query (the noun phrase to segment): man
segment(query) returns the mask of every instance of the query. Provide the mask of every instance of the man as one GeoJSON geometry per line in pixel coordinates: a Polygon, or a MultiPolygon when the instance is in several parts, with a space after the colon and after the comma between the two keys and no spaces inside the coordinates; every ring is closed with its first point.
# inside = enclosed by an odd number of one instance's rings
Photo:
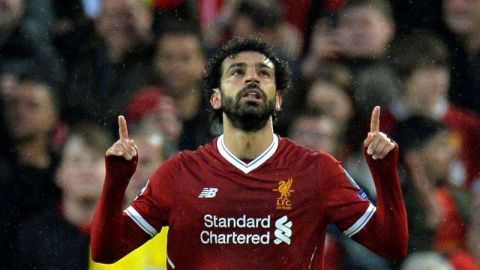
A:
{"type": "Polygon", "coordinates": [[[153,47],[151,43],[152,33],[151,26],[153,19],[152,10],[143,1],[129,0],[101,0],[102,12],[95,21],[95,33],[87,39],[85,44],[80,44],[77,55],[72,64],[73,69],[71,73],[66,87],[61,96],[63,118],[70,124],[88,120],[110,127],[115,125],[113,117],[122,112],[135,92],[142,87],[146,86],[151,79],[150,67],[153,56],[153,47]],[[109,105],[106,109],[107,99],[109,105]]]}
{"type": "Polygon", "coordinates": [[[453,134],[445,124],[437,120],[421,116],[414,115],[399,123],[395,132],[396,138],[402,147],[402,160],[406,168],[406,179],[402,181],[405,198],[405,204],[409,216],[410,240],[409,251],[425,251],[434,250],[444,255],[456,269],[479,269],[479,266],[472,267],[467,265],[477,265],[477,263],[466,247],[467,230],[470,224],[472,210],[469,195],[466,191],[451,184],[451,173],[457,152],[457,144],[453,134]]]}
{"type": "Polygon", "coordinates": [[[477,179],[480,172],[480,158],[478,154],[480,150],[480,119],[473,113],[451,103],[448,97],[448,90],[450,83],[449,69],[450,69],[449,52],[443,42],[433,35],[422,33],[414,33],[400,39],[392,45],[390,56],[391,65],[399,76],[402,89],[399,98],[394,101],[382,115],[382,129],[388,134],[393,131],[398,123],[412,115],[420,115],[438,120],[445,124],[456,139],[460,149],[460,153],[456,176],[449,180],[457,186],[461,186],[471,189],[480,179],[477,179]]]}
{"type": "Polygon", "coordinates": [[[100,148],[107,147],[112,142],[110,133],[101,127],[90,123],[82,123],[72,128],[67,136],[61,153],[62,157],[56,175],[56,182],[62,191],[62,202],[56,207],[35,213],[29,220],[22,224],[16,240],[14,267],[8,269],[60,269],[83,270],[88,268],[89,238],[90,227],[96,204],[99,197],[105,171],[103,164],[103,154],[100,148]]]}
{"type": "Polygon", "coordinates": [[[184,151],[166,162],[154,173],[143,193],[122,213],[123,193],[135,168],[138,156],[135,143],[129,138],[125,118],[119,117],[119,139],[106,153],[107,174],[103,192],[94,220],[92,234],[92,259],[110,264],[145,242],[164,226],[169,226],[167,254],[168,269],[308,269],[322,269],[325,232],[327,223],[336,223],[343,231],[374,251],[388,258],[397,258],[405,255],[407,244],[406,216],[396,169],[397,153],[395,143],[378,131],[380,108],[373,110],[371,131],[365,141],[370,166],[377,185],[378,201],[377,207],[373,206],[337,161],[325,153],[312,151],[298,146],[287,139],[280,138],[273,133],[272,115],[281,108],[282,96],[290,84],[288,67],[275,56],[268,45],[258,41],[233,39],[207,65],[204,79],[214,114],[222,117],[224,133],[209,144],[194,151],[184,151]]]}
{"type": "Polygon", "coordinates": [[[195,30],[185,25],[177,25],[167,28],[156,40],[156,49],[154,63],[154,67],[157,83],[174,101],[177,112],[183,126],[181,134],[177,142],[180,150],[186,149],[193,150],[211,140],[210,130],[205,128],[208,124],[208,116],[202,113],[208,106],[206,100],[202,98],[201,82],[202,70],[205,64],[205,60],[201,38],[195,30]]]}
{"type": "Polygon", "coordinates": [[[54,175],[58,162],[57,156],[51,146],[52,134],[57,126],[58,112],[56,104],[55,91],[51,84],[39,76],[30,74],[21,77],[8,88],[12,88],[3,92],[4,110],[2,116],[3,127],[6,131],[9,139],[2,141],[4,150],[0,156],[0,217],[0,262],[11,263],[10,254],[13,240],[18,230],[18,226],[33,214],[52,207],[57,203],[60,193],[54,182],[54,175]]]}

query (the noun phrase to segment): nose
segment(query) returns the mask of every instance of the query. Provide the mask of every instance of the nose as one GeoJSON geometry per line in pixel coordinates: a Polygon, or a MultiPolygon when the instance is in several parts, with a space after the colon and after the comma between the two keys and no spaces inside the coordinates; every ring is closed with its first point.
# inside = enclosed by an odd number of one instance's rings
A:
{"type": "Polygon", "coordinates": [[[245,82],[247,83],[251,83],[253,82],[258,84],[260,81],[257,73],[256,68],[252,67],[252,68],[247,69],[247,73],[245,77],[245,82]]]}

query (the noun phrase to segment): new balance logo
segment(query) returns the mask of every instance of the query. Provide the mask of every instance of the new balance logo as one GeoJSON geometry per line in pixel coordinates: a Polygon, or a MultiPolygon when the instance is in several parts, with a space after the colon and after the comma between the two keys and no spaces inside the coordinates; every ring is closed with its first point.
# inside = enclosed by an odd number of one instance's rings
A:
{"type": "Polygon", "coordinates": [[[292,222],[287,219],[289,218],[285,215],[277,220],[275,224],[276,229],[274,234],[275,234],[276,239],[274,241],[275,244],[280,244],[283,242],[287,244],[288,245],[290,245],[291,241],[292,231],[292,222]]]}
{"type": "Polygon", "coordinates": [[[218,192],[218,188],[204,188],[199,195],[198,198],[213,198],[215,197],[217,192],[218,192]]]}

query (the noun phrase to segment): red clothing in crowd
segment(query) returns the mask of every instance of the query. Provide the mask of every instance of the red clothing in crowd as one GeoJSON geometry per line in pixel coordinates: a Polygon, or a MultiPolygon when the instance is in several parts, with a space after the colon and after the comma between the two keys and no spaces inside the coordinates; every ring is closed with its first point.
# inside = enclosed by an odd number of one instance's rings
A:
{"type": "MultiPolygon", "coordinates": [[[[465,186],[469,187],[472,182],[480,172],[480,120],[474,113],[464,110],[449,104],[445,104],[439,107],[437,118],[448,127],[454,138],[458,139],[460,147],[460,158],[464,165],[466,170],[466,179],[465,186]]],[[[387,134],[392,135],[399,121],[406,119],[410,114],[406,111],[402,105],[397,103],[391,106],[389,110],[383,110],[380,121],[381,125],[381,130],[387,134]]]]}

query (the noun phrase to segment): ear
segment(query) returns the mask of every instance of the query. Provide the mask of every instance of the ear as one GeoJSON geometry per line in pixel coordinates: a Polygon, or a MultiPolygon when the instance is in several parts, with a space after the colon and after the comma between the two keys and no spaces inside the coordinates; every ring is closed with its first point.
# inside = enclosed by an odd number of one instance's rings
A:
{"type": "Polygon", "coordinates": [[[280,111],[281,110],[281,106],[283,101],[283,96],[281,92],[277,91],[276,95],[275,108],[276,111],[280,111]]]}
{"type": "Polygon", "coordinates": [[[222,105],[220,89],[216,88],[212,90],[214,91],[213,92],[210,97],[210,102],[214,110],[215,109],[220,109],[222,105]]]}

